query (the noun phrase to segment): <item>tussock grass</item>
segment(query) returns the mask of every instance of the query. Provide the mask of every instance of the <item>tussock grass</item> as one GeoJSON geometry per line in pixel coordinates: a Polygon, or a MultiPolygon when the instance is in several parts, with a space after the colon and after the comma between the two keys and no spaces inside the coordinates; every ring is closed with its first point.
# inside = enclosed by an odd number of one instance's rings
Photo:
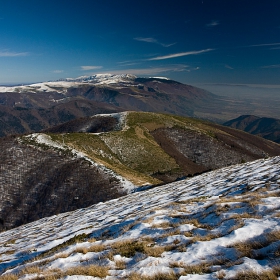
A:
{"type": "Polygon", "coordinates": [[[150,227],[153,228],[163,228],[163,229],[172,227],[172,223],[168,222],[163,222],[161,223],[154,224],[150,227]]]}
{"type": "Polygon", "coordinates": [[[231,279],[234,280],[232,279],[237,280],[276,280],[278,279],[276,275],[272,272],[274,271],[267,271],[261,272],[259,273],[252,270],[250,271],[243,271],[236,274],[234,278],[231,279]]]}
{"type": "Polygon", "coordinates": [[[80,275],[98,277],[103,278],[109,275],[109,267],[103,266],[91,265],[89,266],[84,266],[74,267],[67,270],[64,274],[65,275],[70,275],[68,276],[75,275],[80,275]]]}
{"type": "Polygon", "coordinates": [[[273,266],[272,269],[274,274],[279,277],[280,275],[280,264],[273,266]]]}
{"type": "Polygon", "coordinates": [[[13,274],[6,274],[8,275],[4,275],[0,276],[0,280],[17,280],[18,278],[18,276],[13,274]]]}
{"type": "Polygon", "coordinates": [[[191,239],[191,241],[192,243],[200,241],[209,241],[213,239],[221,237],[221,234],[220,233],[212,234],[214,233],[210,233],[204,236],[196,235],[191,239]]]}
{"type": "Polygon", "coordinates": [[[179,277],[173,272],[171,272],[167,274],[162,273],[158,273],[151,276],[145,276],[138,273],[133,273],[129,275],[127,279],[130,280],[164,280],[177,280],[179,277]]]}
{"type": "Polygon", "coordinates": [[[144,253],[144,242],[139,242],[132,240],[123,240],[125,241],[120,241],[116,242],[111,246],[116,254],[120,254],[121,256],[128,257],[132,257],[138,252],[144,253]]]}
{"type": "Polygon", "coordinates": [[[115,266],[117,270],[122,270],[126,268],[126,262],[123,260],[116,260],[115,262],[115,266]]]}
{"type": "Polygon", "coordinates": [[[235,220],[246,219],[262,219],[262,216],[258,215],[254,214],[256,213],[251,213],[245,212],[247,213],[238,214],[234,214],[227,218],[228,219],[223,220],[223,221],[231,219],[237,219],[235,220]]]}
{"type": "Polygon", "coordinates": [[[221,270],[222,271],[218,271],[216,274],[216,278],[219,279],[224,279],[226,275],[225,271],[221,270]]]}
{"type": "Polygon", "coordinates": [[[39,256],[38,257],[42,258],[48,256],[49,256],[54,253],[64,248],[74,244],[83,242],[87,239],[89,235],[84,233],[83,234],[77,235],[76,235],[68,240],[59,245],[56,246],[49,250],[45,252],[39,256]]]}
{"type": "Polygon", "coordinates": [[[92,252],[101,252],[105,250],[106,248],[107,247],[102,244],[94,244],[87,248],[85,247],[77,248],[75,251],[75,252],[80,253],[87,254],[85,253],[92,252]]]}
{"type": "MultiPolygon", "coordinates": [[[[276,230],[268,233],[259,237],[259,240],[252,240],[240,242],[238,242],[228,247],[230,247],[235,248],[239,253],[241,257],[257,258],[262,256],[255,253],[254,250],[260,249],[265,247],[271,244],[272,243],[280,240],[280,230],[276,230]]],[[[279,248],[275,248],[274,254],[277,258],[280,254],[280,248],[278,247],[279,248]]]]}
{"type": "Polygon", "coordinates": [[[128,258],[133,257],[136,253],[137,252],[148,255],[149,256],[156,257],[160,257],[163,252],[172,250],[176,247],[174,245],[160,246],[154,246],[154,242],[139,240],[141,241],[130,240],[126,240],[124,241],[120,241],[115,243],[111,246],[113,250],[114,251],[111,251],[113,255],[116,254],[120,254],[121,256],[128,257],[128,258]]]}
{"type": "Polygon", "coordinates": [[[164,246],[155,246],[153,247],[145,247],[144,249],[144,253],[148,255],[149,256],[156,257],[160,257],[161,255],[164,251],[168,251],[168,247],[164,246]]]}
{"type": "Polygon", "coordinates": [[[25,268],[20,272],[20,276],[27,274],[37,274],[42,272],[42,270],[39,266],[33,265],[31,266],[29,266],[25,268]]]}
{"type": "Polygon", "coordinates": [[[170,267],[173,268],[183,268],[184,270],[185,271],[181,274],[183,275],[190,274],[202,274],[211,272],[210,268],[212,264],[211,263],[207,263],[203,262],[199,264],[191,265],[184,264],[183,262],[172,262],[171,264],[170,262],[170,267]]]}

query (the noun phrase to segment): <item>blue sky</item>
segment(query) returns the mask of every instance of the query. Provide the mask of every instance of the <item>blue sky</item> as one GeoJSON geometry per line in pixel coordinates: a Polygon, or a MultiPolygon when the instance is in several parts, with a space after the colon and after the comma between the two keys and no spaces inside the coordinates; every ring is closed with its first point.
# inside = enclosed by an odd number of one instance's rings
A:
{"type": "Polygon", "coordinates": [[[149,1],[117,0],[58,0],[54,1],[36,0],[2,0],[0,11],[0,84],[44,81],[100,73],[129,73],[141,76],[165,76],[189,84],[210,83],[279,84],[280,64],[280,0],[196,0],[149,1]]]}

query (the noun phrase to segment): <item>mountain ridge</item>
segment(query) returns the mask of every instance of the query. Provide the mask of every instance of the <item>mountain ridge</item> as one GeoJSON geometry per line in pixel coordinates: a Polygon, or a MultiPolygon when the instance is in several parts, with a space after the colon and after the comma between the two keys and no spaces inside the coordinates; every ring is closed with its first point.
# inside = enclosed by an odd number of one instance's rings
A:
{"type": "Polygon", "coordinates": [[[259,117],[252,115],[242,115],[235,119],[226,122],[224,125],[245,131],[254,135],[256,135],[275,142],[280,144],[280,121],[279,119],[264,117],[259,117]]]}
{"type": "Polygon", "coordinates": [[[76,120],[58,126],[41,133],[37,133],[0,139],[1,148],[0,155],[0,198],[0,229],[6,229],[47,216],[88,206],[92,204],[125,195],[131,192],[138,191],[178,180],[230,165],[276,155],[280,155],[280,146],[274,143],[247,133],[195,119],[163,114],[136,112],[131,111],[108,114],[102,114],[76,120]]]}

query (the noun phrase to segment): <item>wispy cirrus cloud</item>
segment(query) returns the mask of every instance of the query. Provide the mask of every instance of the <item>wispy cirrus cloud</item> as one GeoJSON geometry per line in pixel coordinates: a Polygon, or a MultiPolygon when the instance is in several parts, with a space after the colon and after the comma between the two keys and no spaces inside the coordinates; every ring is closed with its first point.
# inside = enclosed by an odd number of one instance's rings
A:
{"type": "Polygon", "coordinates": [[[190,72],[189,66],[188,65],[180,64],[175,64],[173,65],[158,67],[138,68],[117,69],[115,70],[109,70],[105,73],[109,72],[111,74],[122,74],[127,73],[135,75],[154,75],[171,72],[181,72],[185,71],[190,72]]]}
{"type": "Polygon", "coordinates": [[[206,27],[214,27],[219,25],[221,23],[217,20],[212,20],[210,23],[206,24],[206,27]]]}
{"type": "Polygon", "coordinates": [[[103,68],[102,66],[81,66],[81,70],[86,71],[95,70],[103,68]]]}
{"type": "Polygon", "coordinates": [[[0,57],[18,57],[23,56],[27,56],[30,54],[27,52],[18,52],[4,51],[0,51],[0,57]]]}
{"type": "Polygon", "coordinates": [[[57,74],[62,73],[65,71],[63,70],[53,70],[52,72],[57,74]]]}
{"type": "Polygon", "coordinates": [[[184,56],[195,55],[204,53],[209,52],[215,50],[213,49],[203,49],[205,50],[194,51],[184,52],[172,54],[167,55],[163,56],[159,56],[148,59],[149,61],[160,60],[170,59],[184,56]]]}
{"type": "Polygon", "coordinates": [[[280,46],[280,43],[268,43],[264,44],[260,44],[250,45],[247,47],[255,47],[270,46],[280,46]]]}
{"type": "Polygon", "coordinates": [[[225,68],[232,70],[234,69],[234,68],[226,64],[225,63],[225,68]]]}
{"type": "Polygon", "coordinates": [[[269,65],[263,66],[260,68],[267,69],[273,69],[280,68],[280,64],[275,64],[273,65],[269,65]]]}
{"type": "Polygon", "coordinates": [[[137,37],[135,38],[134,39],[134,40],[148,43],[152,43],[160,45],[164,47],[169,47],[176,44],[176,43],[167,44],[159,42],[157,39],[150,37],[145,37],[147,38],[141,37],[137,37]]]}

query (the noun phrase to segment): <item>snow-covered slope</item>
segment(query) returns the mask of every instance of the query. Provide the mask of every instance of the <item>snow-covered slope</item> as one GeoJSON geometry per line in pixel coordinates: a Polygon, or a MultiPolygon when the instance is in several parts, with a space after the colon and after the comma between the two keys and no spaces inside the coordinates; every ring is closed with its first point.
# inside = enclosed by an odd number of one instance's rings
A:
{"type": "Polygon", "coordinates": [[[43,219],[0,234],[0,270],[4,275],[17,274],[13,279],[100,279],[93,276],[109,279],[243,279],[246,275],[252,279],[277,279],[280,273],[279,261],[280,257],[280,201],[279,197],[280,175],[280,156],[225,168],[185,180],[172,183],[143,192],[136,193],[87,208],[43,219]]]}
{"type": "Polygon", "coordinates": [[[61,79],[57,81],[53,81],[38,83],[27,85],[6,87],[0,86],[0,93],[3,92],[52,92],[56,91],[60,93],[66,92],[68,88],[73,87],[78,87],[86,83],[98,85],[104,85],[125,83],[128,84],[136,78],[136,76],[129,74],[116,75],[110,74],[98,74],[90,76],[83,76],[76,78],[71,78],[61,79]]]}

